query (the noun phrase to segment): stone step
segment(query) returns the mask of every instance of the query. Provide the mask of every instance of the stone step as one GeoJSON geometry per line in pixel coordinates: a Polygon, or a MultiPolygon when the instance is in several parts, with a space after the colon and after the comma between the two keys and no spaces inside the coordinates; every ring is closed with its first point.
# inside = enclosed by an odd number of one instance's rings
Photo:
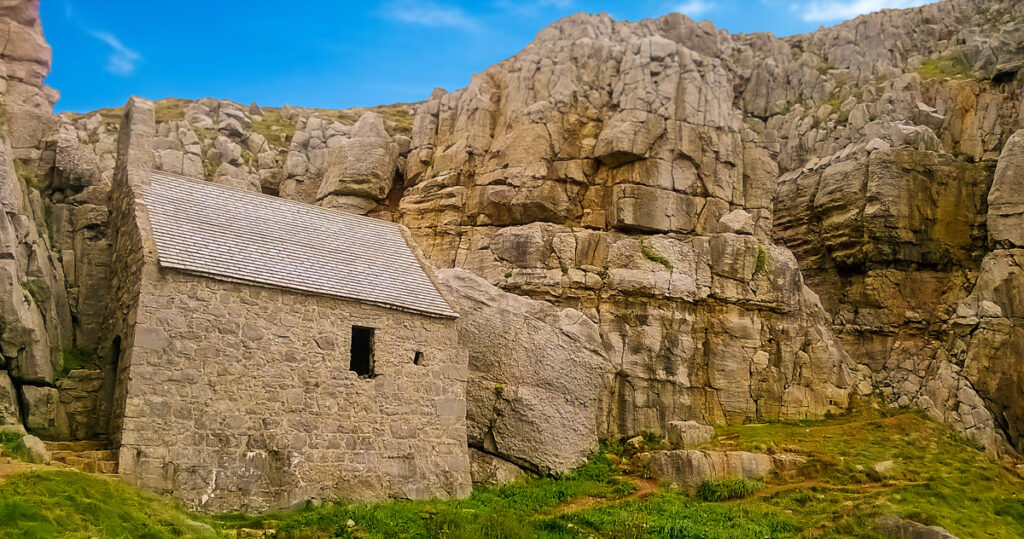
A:
{"type": "Polygon", "coordinates": [[[44,441],[44,444],[49,452],[64,451],[80,452],[85,451],[95,451],[110,450],[110,442],[91,440],[85,441],[44,441]]]}
{"type": "Polygon", "coordinates": [[[84,472],[105,475],[112,475],[117,473],[118,461],[118,453],[111,448],[109,442],[102,440],[44,442],[53,462],[77,469],[84,472]]]}
{"type": "Polygon", "coordinates": [[[118,468],[117,462],[107,461],[96,461],[95,471],[93,473],[104,475],[113,475],[117,474],[118,468]]]}
{"type": "Polygon", "coordinates": [[[110,474],[117,474],[117,461],[105,460],[88,459],[71,456],[66,456],[58,459],[54,459],[54,462],[61,463],[78,470],[89,473],[110,474]]]}
{"type": "Polygon", "coordinates": [[[56,459],[60,459],[64,457],[76,457],[95,460],[100,460],[117,461],[118,457],[117,452],[107,449],[105,450],[99,450],[79,451],[81,452],[61,450],[50,451],[51,458],[56,459]]]}

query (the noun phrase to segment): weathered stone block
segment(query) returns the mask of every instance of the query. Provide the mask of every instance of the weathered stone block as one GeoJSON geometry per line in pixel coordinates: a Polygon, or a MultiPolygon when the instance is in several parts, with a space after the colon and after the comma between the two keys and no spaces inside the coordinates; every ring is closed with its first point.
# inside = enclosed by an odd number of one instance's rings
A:
{"type": "Polygon", "coordinates": [[[672,421],[667,424],[667,440],[672,446],[683,449],[694,447],[710,441],[714,436],[714,427],[698,423],[694,421],[672,421]]]}
{"type": "Polygon", "coordinates": [[[59,390],[51,387],[26,386],[21,386],[22,404],[25,415],[24,420],[26,428],[31,432],[52,440],[65,440],[70,438],[70,429],[65,410],[60,400],[59,390]]]}
{"type": "Polygon", "coordinates": [[[774,466],[773,457],[769,455],[737,451],[713,451],[678,450],[674,451],[659,451],[652,453],[650,463],[651,473],[657,478],[671,482],[675,486],[693,493],[702,481],[740,478],[757,479],[766,475],[774,466]]]}

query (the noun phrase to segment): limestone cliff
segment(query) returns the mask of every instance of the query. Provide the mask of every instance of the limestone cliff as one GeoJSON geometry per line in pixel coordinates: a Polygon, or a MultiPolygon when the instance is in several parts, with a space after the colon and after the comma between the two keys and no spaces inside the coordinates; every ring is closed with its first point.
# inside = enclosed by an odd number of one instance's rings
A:
{"type": "Polygon", "coordinates": [[[5,30],[3,51],[0,55],[0,84],[4,119],[0,133],[0,241],[0,352],[5,370],[0,370],[0,424],[22,424],[43,435],[69,436],[69,424],[57,391],[52,387],[63,366],[63,350],[72,343],[72,324],[61,261],[50,234],[49,177],[35,164],[46,157],[44,141],[56,123],[51,111],[58,94],[42,84],[50,65],[50,49],[44,41],[36,2],[2,2],[0,6],[0,18],[5,30]]]}
{"type": "MultiPolygon", "coordinates": [[[[249,106],[211,99],[157,101],[154,164],[160,169],[404,223],[437,267],[468,269],[489,285],[556,306],[527,312],[582,312],[601,343],[577,343],[600,373],[567,409],[592,413],[591,431],[574,436],[583,447],[600,437],[664,430],[669,421],[693,419],[711,423],[814,417],[843,409],[854,395],[876,391],[894,405],[920,406],[998,452],[1024,449],[1019,317],[1020,199],[1020,116],[1024,59],[1024,5],[1014,1],[950,0],[914,9],[876,13],[808,35],[778,38],[768,34],[734,35],[676,14],[638,22],[620,22],[603,15],[574,15],[551,25],[520,53],[476,75],[465,90],[435,92],[422,103],[337,111],[249,106]]],[[[99,330],[108,292],[109,244],[105,207],[121,110],[50,116],[54,94],[37,84],[33,95],[17,72],[45,73],[49,57],[38,52],[32,71],[5,55],[9,82],[5,100],[13,156],[32,180],[4,187],[22,203],[4,207],[11,223],[25,221],[16,252],[41,260],[11,269],[12,283],[46,282],[39,299],[3,303],[4,356],[17,386],[53,389],[54,375],[23,375],[24,357],[46,357],[52,373],[71,344],[105,355],[99,330]]],[[[505,387],[504,414],[527,414],[511,424],[534,425],[555,406],[547,397],[527,404],[526,395],[565,384],[523,378],[536,359],[511,356],[499,363],[479,357],[475,409],[483,417],[496,411],[493,386],[505,387]]],[[[535,455],[541,431],[505,429],[503,450],[484,426],[471,444],[530,468],[554,470],[584,454],[571,447],[550,462],[535,455]]],[[[44,48],[33,5],[0,13],[44,48]]],[[[80,424],[88,408],[66,391],[53,401],[74,409],[69,423],[80,424]]],[[[533,314],[515,330],[552,324],[533,314]]],[[[476,303],[466,304],[480,316],[496,315],[476,303]]],[[[95,425],[64,436],[104,431],[95,425]]],[[[484,323],[466,333],[494,331],[484,323]]],[[[0,289],[21,294],[18,283],[0,289]]]]}

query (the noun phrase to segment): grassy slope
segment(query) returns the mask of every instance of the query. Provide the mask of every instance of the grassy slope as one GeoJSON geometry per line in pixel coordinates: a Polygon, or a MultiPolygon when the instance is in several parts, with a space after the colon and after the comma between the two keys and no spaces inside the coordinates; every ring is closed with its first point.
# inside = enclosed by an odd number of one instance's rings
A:
{"type": "Polygon", "coordinates": [[[766,488],[746,499],[714,503],[702,502],[668,489],[638,498],[633,480],[621,480],[607,458],[600,455],[578,471],[560,478],[530,479],[502,487],[477,489],[469,499],[449,501],[394,501],[377,505],[330,503],[289,514],[196,516],[177,505],[117,483],[72,472],[36,472],[19,475],[0,486],[0,537],[48,537],[63,534],[81,537],[154,537],[226,535],[239,528],[274,528],[280,537],[635,537],[878,537],[871,524],[878,515],[891,513],[943,526],[961,537],[1024,537],[1024,482],[947,429],[914,412],[902,411],[889,415],[867,410],[841,418],[795,424],[750,425],[721,428],[711,446],[729,449],[799,452],[808,457],[808,463],[797,472],[765,478],[766,488]],[[892,459],[892,468],[884,477],[874,470],[875,463],[892,459]]]}
{"type": "Polygon", "coordinates": [[[216,531],[208,525],[197,521],[198,517],[191,515],[181,506],[114,481],[71,471],[25,472],[12,477],[0,485],[0,537],[10,538],[91,537],[117,538],[216,537],[216,531]]]}
{"type": "MultiPolygon", "coordinates": [[[[902,411],[888,417],[866,410],[840,419],[787,425],[738,426],[719,429],[715,446],[751,450],[797,450],[812,458],[793,481],[801,481],[804,488],[780,489],[772,495],[745,502],[745,506],[782,508],[807,525],[806,535],[875,536],[865,531],[866,523],[879,514],[894,513],[922,522],[942,526],[962,538],[979,537],[1024,537],[1024,481],[950,430],[913,411],[902,411]],[[883,478],[874,469],[875,463],[893,460],[892,470],[883,478]]],[[[776,477],[776,482],[784,484],[786,479],[776,477]]]]}

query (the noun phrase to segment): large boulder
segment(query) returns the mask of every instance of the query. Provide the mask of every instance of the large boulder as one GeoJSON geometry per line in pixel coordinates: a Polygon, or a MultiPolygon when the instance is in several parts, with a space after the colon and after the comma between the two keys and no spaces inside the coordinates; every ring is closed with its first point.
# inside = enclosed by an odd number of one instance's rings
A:
{"type": "Polygon", "coordinates": [[[25,425],[28,430],[45,438],[53,440],[66,440],[70,438],[70,428],[63,404],[61,403],[59,391],[53,387],[21,386],[22,402],[25,415],[24,419],[25,425]]]}
{"type": "Polygon", "coordinates": [[[879,517],[876,521],[876,527],[887,536],[898,539],[957,539],[957,537],[942,527],[925,525],[911,520],[905,519],[893,514],[887,514],[879,517]]]}
{"type": "Polygon", "coordinates": [[[476,485],[499,485],[511,483],[527,475],[523,469],[508,461],[470,447],[470,469],[472,482],[476,485]]]}
{"type": "Polygon", "coordinates": [[[650,469],[653,476],[692,493],[704,481],[732,479],[760,479],[776,468],[785,469],[797,466],[803,461],[801,457],[785,454],[771,455],[741,451],[717,451],[675,450],[653,452],[650,461],[650,469]]]}
{"type": "Polygon", "coordinates": [[[31,435],[25,435],[20,438],[15,447],[15,451],[23,455],[25,460],[31,463],[42,464],[49,464],[51,461],[51,457],[44,444],[38,437],[31,435]]]}
{"type": "Polygon", "coordinates": [[[453,299],[459,312],[459,345],[470,353],[467,407],[469,444],[530,470],[546,473],[564,472],[581,465],[597,447],[599,434],[599,402],[608,390],[613,371],[602,345],[597,325],[577,310],[558,308],[550,304],[504,292],[476,275],[462,269],[446,269],[438,272],[438,279],[447,296],[453,299]]]}
{"type": "Polygon", "coordinates": [[[714,436],[714,427],[698,423],[694,421],[672,421],[667,424],[667,440],[672,446],[685,449],[697,446],[710,441],[714,436]]]}
{"type": "MultiPolygon", "coordinates": [[[[952,341],[951,354],[963,361],[963,373],[971,382],[970,387],[982,397],[995,422],[1007,439],[1019,451],[1024,450],[1024,359],[1024,249],[1000,249],[988,254],[982,263],[976,284],[969,297],[958,304],[956,316],[953,320],[959,338],[952,341]]],[[[975,424],[965,425],[970,433],[975,424]]]]}
{"type": "Polygon", "coordinates": [[[398,168],[398,147],[390,139],[384,129],[383,120],[377,113],[366,112],[353,127],[353,138],[348,139],[340,138],[328,151],[324,177],[316,197],[319,205],[364,213],[358,204],[353,204],[352,198],[365,198],[370,202],[369,207],[373,206],[372,202],[383,200],[389,193],[398,168]]]}

